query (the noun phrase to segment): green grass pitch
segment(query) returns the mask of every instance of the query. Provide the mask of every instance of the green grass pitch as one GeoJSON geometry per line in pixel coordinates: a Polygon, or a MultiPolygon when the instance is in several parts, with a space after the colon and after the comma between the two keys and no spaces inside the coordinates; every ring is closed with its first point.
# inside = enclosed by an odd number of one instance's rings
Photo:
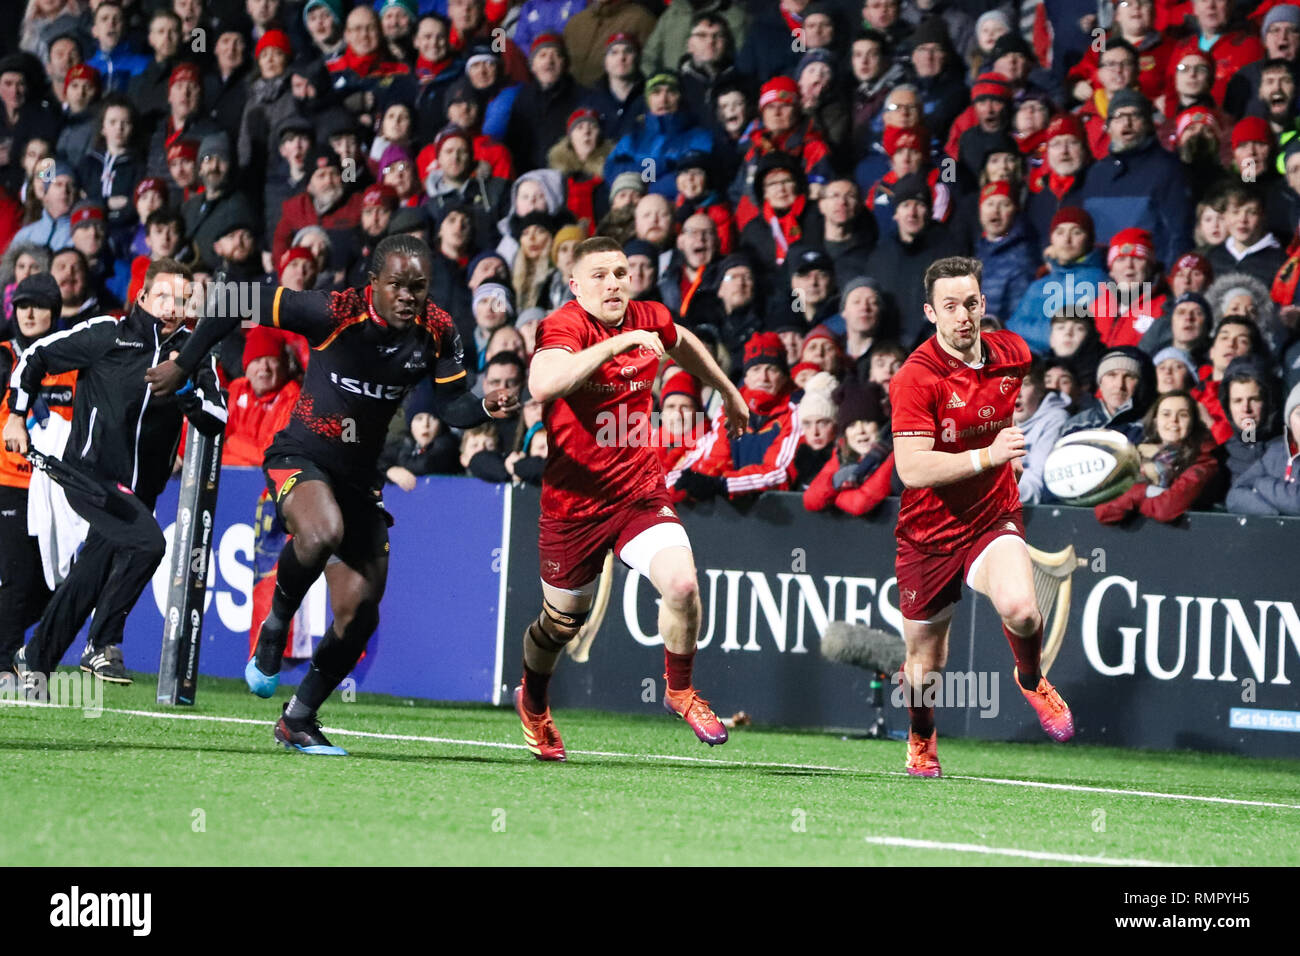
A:
{"type": "Polygon", "coordinates": [[[386,736],[332,735],[351,756],[325,759],[284,751],[271,741],[271,722],[289,692],[282,688],[271,702],[253,698],[234,680],[201,679],[197,707],[171,710],[154,703],[154,678],[142,675],[131,688],[106,687],[103,715],[89,719],[80,710],[8,704],[0,707],[0,810],[23,839],[0,841],[0,865],[286,865],[663,864],[1071,864],[1079,857],[1194,865],[1295,865],[1300,862],[1300,761],[1258,760],[1209,754],[1140,752],[1070,744],[1000,744],[941,738],[945,780],[912,780],[901,774],[904,743],[742,727],[725,747],[707,749],[681,721],[570,711],[556,713],[570,756],[567,764],[540,764],[524,749],[514,712],[481,706],[433,704],[362,694],[352,703],[331,699],[321,717],[326,727],[386,736]],[[940,844],[902,847],[869,841],[900,837],[940,844]],[[186,719],[114,712],[123,710],[176,714],[186,719]],[[987,849],[1044,855],[1011,856],[987,849]]]}

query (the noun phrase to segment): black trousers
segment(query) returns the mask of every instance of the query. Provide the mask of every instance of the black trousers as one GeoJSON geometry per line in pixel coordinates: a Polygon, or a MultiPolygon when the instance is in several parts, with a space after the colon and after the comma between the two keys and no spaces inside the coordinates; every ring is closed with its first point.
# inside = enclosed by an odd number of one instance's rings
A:
{"type": "Polygon", "coordinates": [[[111,496],[107,511],[77,509],[91,523],[88,536],[67,577],[53,593],[27,650],[27,664],[30,670],[47,673],[56,667],[94,608],[94,617],[87,643],[97,649],[122,642],[126,618],[149,583],[165,552],[165,540],[148,506],[133,495],[119,490],[115,485],[105,484],[111,496]]]}
{"type": "Polygon", "coordinates": [[[27,489],[0,485],[0,669],[8,668],[13,654],[22,646],[27,629],[38,621],[51,596],[43,575],[38,543],[27,531],[27,489]]]}

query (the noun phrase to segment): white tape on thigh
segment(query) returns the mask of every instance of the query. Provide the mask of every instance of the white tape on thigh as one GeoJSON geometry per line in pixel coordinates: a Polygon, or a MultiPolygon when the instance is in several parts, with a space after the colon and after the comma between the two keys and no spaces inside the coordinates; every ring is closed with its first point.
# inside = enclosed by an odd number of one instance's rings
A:
{"type": "Polygon", "coordinates": [[[966,585],[974,590],[973,580],[981,564],[991,547],[998,542],[1006,538],[1014,538],[1024,544],[1024,539],[1017,533],[1011,533],[1009,532],[998,536],[990,541],[986,545],[972,562],[968,573],[966,577],[966,585]]]}
{"type": "Polygon", "coordinates": [[[904,618],[905,621],[922,625],[932,625],[944,622],[948,620],[954,615],[957,604],[953,603],[942,609],[930,618],[922,620],[904,618]]]}
{"type": "Polygon", "coordinates": [[[676,522],[664,522],[652,526],[638,534],[625,545],[618,556],[627,565],[648,579],[652,560],[661,551],[670,547],[684,547],[690,549],[689,539],[684,527],[676,522]]]}

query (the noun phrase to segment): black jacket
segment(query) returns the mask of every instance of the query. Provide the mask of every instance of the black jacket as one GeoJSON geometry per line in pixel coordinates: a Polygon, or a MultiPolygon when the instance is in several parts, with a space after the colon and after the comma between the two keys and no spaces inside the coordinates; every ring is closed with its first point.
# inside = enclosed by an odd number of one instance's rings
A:
{"type": "Polygon", "coordinates": [[[127,485],[151,509],[170,476],[181,431],[182,413],[204,434],[221,433],[227,418],[225,396],[218,383],[214,361],[209,357],[193,374],[194,388],[185,394],[160,398],[150,394],[144,372],[181,348],[191,335],[183,326],[163,339],[160,324],[136,305],[122,321],[103,315],[36,341],[25,351],[14,373],[16,385],[10,390],[10,410],[23,414],[46,374],[80,369],[69,436],[62,460],[98,478],[127,485]]]}

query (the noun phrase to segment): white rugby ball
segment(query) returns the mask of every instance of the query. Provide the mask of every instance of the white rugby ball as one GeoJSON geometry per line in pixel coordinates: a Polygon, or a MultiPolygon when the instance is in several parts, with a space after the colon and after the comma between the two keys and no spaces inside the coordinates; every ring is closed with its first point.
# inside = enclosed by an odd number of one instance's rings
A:
{"type": "Polygon", "coordinates": [[[1091,506],[1111,500],[1126,491],[1140,476],[1140,456],[1135,446],[1120,432],[1107,429],[1090,429],[1064,436],[1054,445],[1045,462],[1044,481],[1048,490],[1062,503],[1080,506],[1091,506]]]}

